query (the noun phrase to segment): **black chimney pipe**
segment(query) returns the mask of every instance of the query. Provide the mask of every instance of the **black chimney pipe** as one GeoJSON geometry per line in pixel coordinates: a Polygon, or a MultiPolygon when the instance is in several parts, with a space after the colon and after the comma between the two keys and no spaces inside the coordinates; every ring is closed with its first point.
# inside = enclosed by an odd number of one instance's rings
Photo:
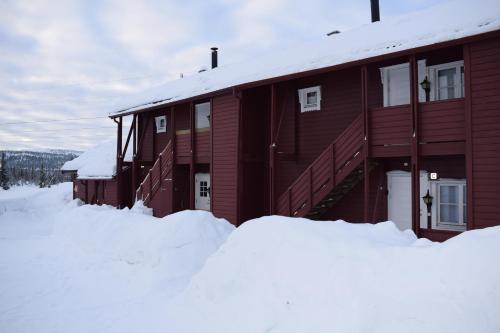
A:
{"type": "Polygon", "coordinates": [[[212,69],[217,67],[218,65],[218,49],[217,47],[213,47],[211,48],[212,52],[211,54],[212,58],[212,62],[211,67],[212,69]]]}
{"type": "Polygon", "coordinates": [[[380,0],[370,0],[371,4],[371,16],[372,22],[375,22],[380,21],[379,1],[380,0]]]}

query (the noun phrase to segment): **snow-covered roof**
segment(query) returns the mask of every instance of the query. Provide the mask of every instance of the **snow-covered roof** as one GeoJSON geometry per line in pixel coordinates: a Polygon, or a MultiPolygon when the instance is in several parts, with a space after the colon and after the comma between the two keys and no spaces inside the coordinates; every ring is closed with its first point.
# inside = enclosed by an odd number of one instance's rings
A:
{"type": "MultiPolygon", "coordinates": [[[[60,170],[64,171],[76,171],[79,179],[112,179],[116,174],[116,140],[108,140],[90,149],[74,159],[65,163],[60,170]]],[[[125,160],[130,160],[130,149],[128,149],[125,160]]]]}
{"type": "Polygon", "coordinates": [[[160,105],[182,100],[244,84],[337,65],[382,55],[471,36],[500,29],[500,5],[498,0],[457,0],[434,6],[418,12],[385,19],[379,22],[367,24],[360,27],[324,38],[319,41],[298,45],[293,49],[282,50],[238,64],[223,66],[166,83],[124,100],[115,106],[111,116],[137,111],[160,105]]]}

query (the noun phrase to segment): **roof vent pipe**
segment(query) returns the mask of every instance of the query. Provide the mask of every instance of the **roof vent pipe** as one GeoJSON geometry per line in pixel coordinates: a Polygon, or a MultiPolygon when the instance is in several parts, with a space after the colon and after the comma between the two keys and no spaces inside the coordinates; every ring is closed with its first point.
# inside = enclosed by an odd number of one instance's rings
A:
{"type": "Polygon", "coordinates": [[[372,22],[375,22],[380,21],[379,1],[380,0],[370,0],[371,6],[371,16],[372,22]]]}
{"type": "Polygon", "coordinates": [[[211,57],[211,67],[212,69],[217,67],[218,65],[218,48],[216,47],[212,47],[211,50],[212,50],[211,57]]]}

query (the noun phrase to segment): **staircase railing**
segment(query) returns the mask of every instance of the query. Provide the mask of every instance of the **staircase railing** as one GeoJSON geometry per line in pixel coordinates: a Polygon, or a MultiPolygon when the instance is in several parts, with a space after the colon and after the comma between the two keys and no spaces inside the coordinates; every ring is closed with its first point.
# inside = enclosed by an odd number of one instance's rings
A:
{"type": "Polygon", "coordinates": [[[351,124],[348,128],[343,131],[310,165],[288,188],[277,200],[276,213],[280,215],[300,217],[304,216],[314,207],[358,166],[362,160],[363,138],[363,118],[360,114],[351,124]]]}
{"type": "Polygon", "coordinates": [[[159,155],[159,156],[143,181],[138,188],[136,194],[136,200],[142,200],[146,206],[148,205],[156,193],[161,187],[163,181],[167,178],[172,176],[173,162],[174,158],[173,153],[172,141],[169,141],[167,145],[163,151],[159,155]]]}

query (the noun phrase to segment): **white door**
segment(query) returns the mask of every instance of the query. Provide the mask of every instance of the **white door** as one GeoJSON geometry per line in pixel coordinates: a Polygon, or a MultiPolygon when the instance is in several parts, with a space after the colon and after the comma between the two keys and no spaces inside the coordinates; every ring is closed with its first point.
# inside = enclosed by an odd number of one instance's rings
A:
{"type": "Polygon", "coordinates": [[[210,211],[210,173],[195,173],[195,209],[205,210],[210,211]]]}
{"type": "MultiPolygon", "coordinates": [[[[411,214],[412,210],[411,189],[411,173],[403,171],[393,171],[387,172],[388,192],[388,219],[394,222],[400,230],[412,229],[412,221],[411,214]]],[[[429,187],[427,172],[420,172],[420,198],[424,195],[429,187]]],[[[420,199],[420,227],[426,226],[426,222],[425,205],[422,199],[420,199]]]]}

